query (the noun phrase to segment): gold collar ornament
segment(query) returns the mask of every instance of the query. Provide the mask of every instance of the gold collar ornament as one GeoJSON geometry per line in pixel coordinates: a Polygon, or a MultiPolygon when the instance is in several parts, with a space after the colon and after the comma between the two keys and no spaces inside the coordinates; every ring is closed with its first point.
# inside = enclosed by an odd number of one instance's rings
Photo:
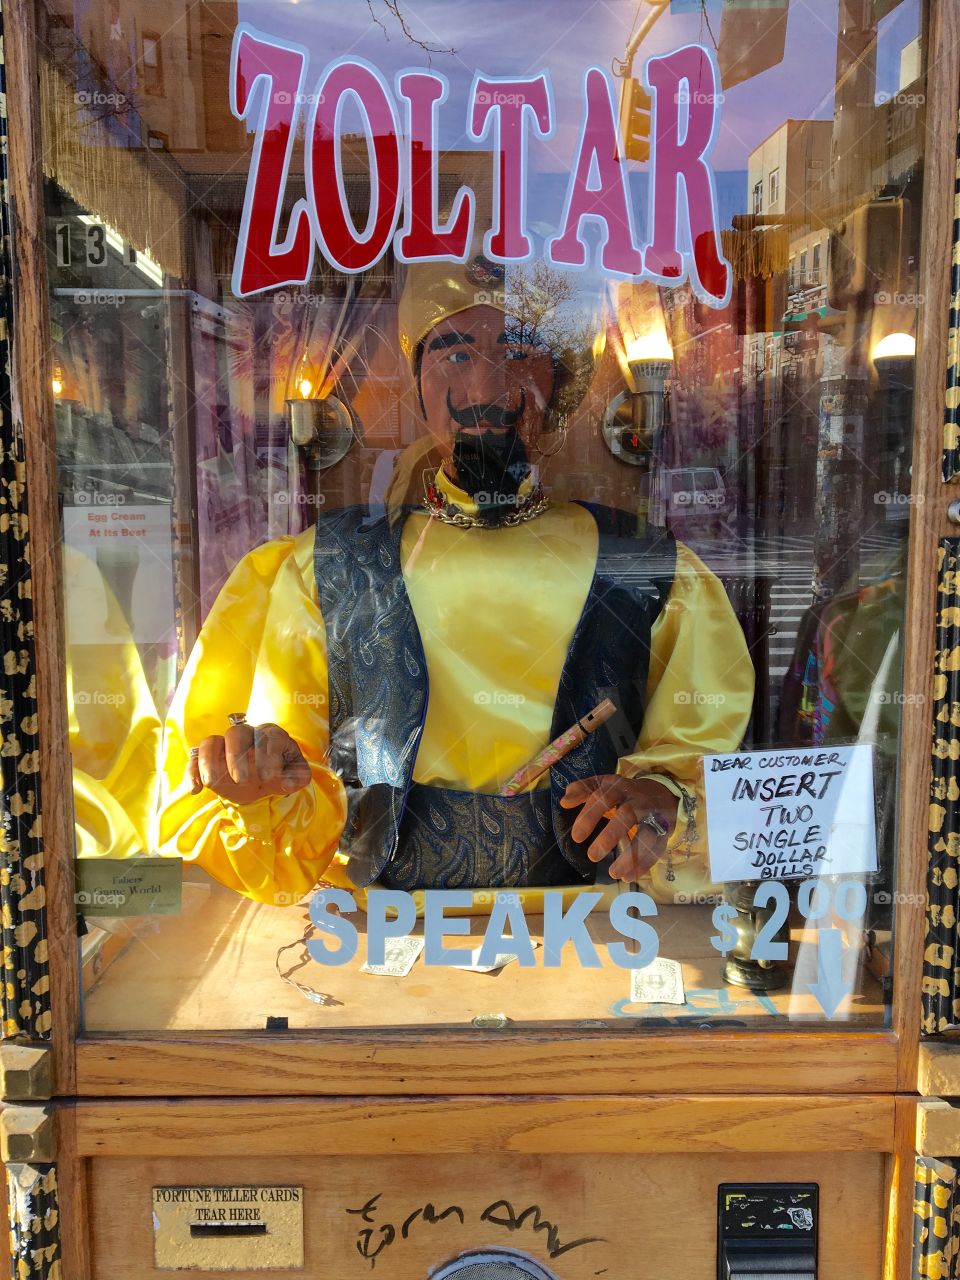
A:
{"type": "Polygon", "coordinates": [[[466,528],[476,527],[490,529],[515,526],[538,517],[548,509],[549,500],[539,481],[529,494],[517,501],[513,510],[503,518],[495,521],[485,519],[477,513],[467,513],[449,500],[433,480],[425,483],[423,504],[431,518],[456,526],[466,528]]]}

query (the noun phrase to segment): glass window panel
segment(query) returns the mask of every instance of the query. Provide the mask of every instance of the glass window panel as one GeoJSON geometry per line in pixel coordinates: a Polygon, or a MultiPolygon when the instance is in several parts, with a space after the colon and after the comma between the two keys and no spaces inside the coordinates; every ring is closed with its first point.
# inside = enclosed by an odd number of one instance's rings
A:
{"type": "Polygon", "coordinates": [[[53,376],[66,590],[66,647],[87,1031],[300,1027],[516,1025],[887,1025],[892,994],[891,949],[895,904],[896,791],[901,681],[925,107],[926,12],[918,2],[792,4],[788,24],[736,6],[660,6],[641,29],[633,3],[423,3],[131,5],[42,0],[40,44],[53,376]]]}

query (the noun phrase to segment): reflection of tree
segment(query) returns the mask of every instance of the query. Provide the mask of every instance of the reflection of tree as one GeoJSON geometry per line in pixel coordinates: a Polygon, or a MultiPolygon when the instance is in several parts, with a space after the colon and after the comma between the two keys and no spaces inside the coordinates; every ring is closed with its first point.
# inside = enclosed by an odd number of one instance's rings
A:
{"type": "Polygon", "coordinates": [[[506,307],[512,331],[518,341],[548,351],[553,358],[557,376],[557,389],[553,398],[552,409],[561,420],[579,404],[592,375],[594,363],[594,346],[598,330],[596,318],[587,307],[577,306],[580,291],[569,275],[539,261],[526,268],[518,265],[508,273],[506,307]]]}
{"type": "Polygon", "coordinates": [[[530,270],[518,266],[509,273],[509,289],[507,303],[507,312],[517,327],[519,340],[528,344],[558,350],[569,344],[574,336],[576,316],[564,308],[576,297],[576,290],[569,276],[554,269],[541,261],[534,263],[530,270]]]}
{"type": "Polygon", "coordinates": [[[431,44],[414,36],[400,7],[400,0],[367,0],[367,6],[374,23],[382,29],[386,38],[390,39],[386,24],[378,15],[374,6],[382,4],[393,17],[399,25],[401,32],[405,39],[429,53],[454,53],[455,49],[431,44]]]}

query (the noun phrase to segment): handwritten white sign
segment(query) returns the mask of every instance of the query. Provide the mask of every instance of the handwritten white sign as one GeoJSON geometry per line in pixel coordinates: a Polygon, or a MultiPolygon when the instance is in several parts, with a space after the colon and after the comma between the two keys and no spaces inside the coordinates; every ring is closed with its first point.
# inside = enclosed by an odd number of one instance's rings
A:
{"type": "Polygon", "coordinates": [[[872,749],[868,744],[806,749],[776,748],[704,758],[706,813],[711,875],[715,882],[805,878],[825,874],[870,872],[877,870],[872,749]]]}

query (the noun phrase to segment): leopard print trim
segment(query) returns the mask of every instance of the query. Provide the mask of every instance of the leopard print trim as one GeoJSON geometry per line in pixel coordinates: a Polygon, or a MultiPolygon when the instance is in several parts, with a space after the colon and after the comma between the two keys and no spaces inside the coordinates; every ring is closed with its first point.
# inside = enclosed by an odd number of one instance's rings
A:
{"type": "Polygon", "coordinates": [[[943,480],[949,482],[960,479],[960,120],[958,120],[958,134],[953,235],[953,250],[951,276],[951,300],[948,325],[948,345],[945,399],[943,470],[943,480]]]}
{"type": "Polygon", "coordinates": [[[934,1035],[960,1024],[960,995],[957,988],[957,923],[960,912],[960,793],[958,786],[958,727],[960,723],[960,538],[942,539],[939,545],[933,714],[932,773],[929,812],[927,914],[922,981],[922,1032],[934,1035]]]}
{"type": "Polygon", "coordinates": [[[9,1164],[6,1169],[10,1232],[11,1274],[19,1280],[61,1280],[58,1185],[55,1165],[9,1164]]]}
{"type": "MultiPolygon", "coordinates": [[[[0,926],[3,948],[1,1036],[42,1041],[50,1038],[51,1019],[44,889],[44,855],[40,821],[38,708],[34,669],[34,631],[29,536],[22,427],[10,415],[13,296],[11,273],[11,218],[8,167],[5,75],[0,45],[0,659],[0,774],[0,926]]],[[[0,2],[0,32],[4,13],[0,2]]]]}
{"type": "Polygon", "coordinates": [[[960,1196],[958,1192],[958,1161],[918,1156],[916,1160],[913,1228],[913,1261],[911,1273],[913,1280],[947,1280],[957,1275],[957,1261],[960,1250],[960,1196]]]}
{"type": "MultiPolygon", "coordinates": [[[[0,659],[0,930],[3,946],[1,1038],[51,1039],[51,1016],[39,778],[39,731],[34,654],[34,630],[25,462],[22,426],[11,414],[13,306],[11,220],[3,34],[5,13],[0,0],[0,659]]],[[[20,1280],[62,1280],[58,1187],[56,1166],[9,1163],[5,1166],[11,1273],[20,1280]]]]}

